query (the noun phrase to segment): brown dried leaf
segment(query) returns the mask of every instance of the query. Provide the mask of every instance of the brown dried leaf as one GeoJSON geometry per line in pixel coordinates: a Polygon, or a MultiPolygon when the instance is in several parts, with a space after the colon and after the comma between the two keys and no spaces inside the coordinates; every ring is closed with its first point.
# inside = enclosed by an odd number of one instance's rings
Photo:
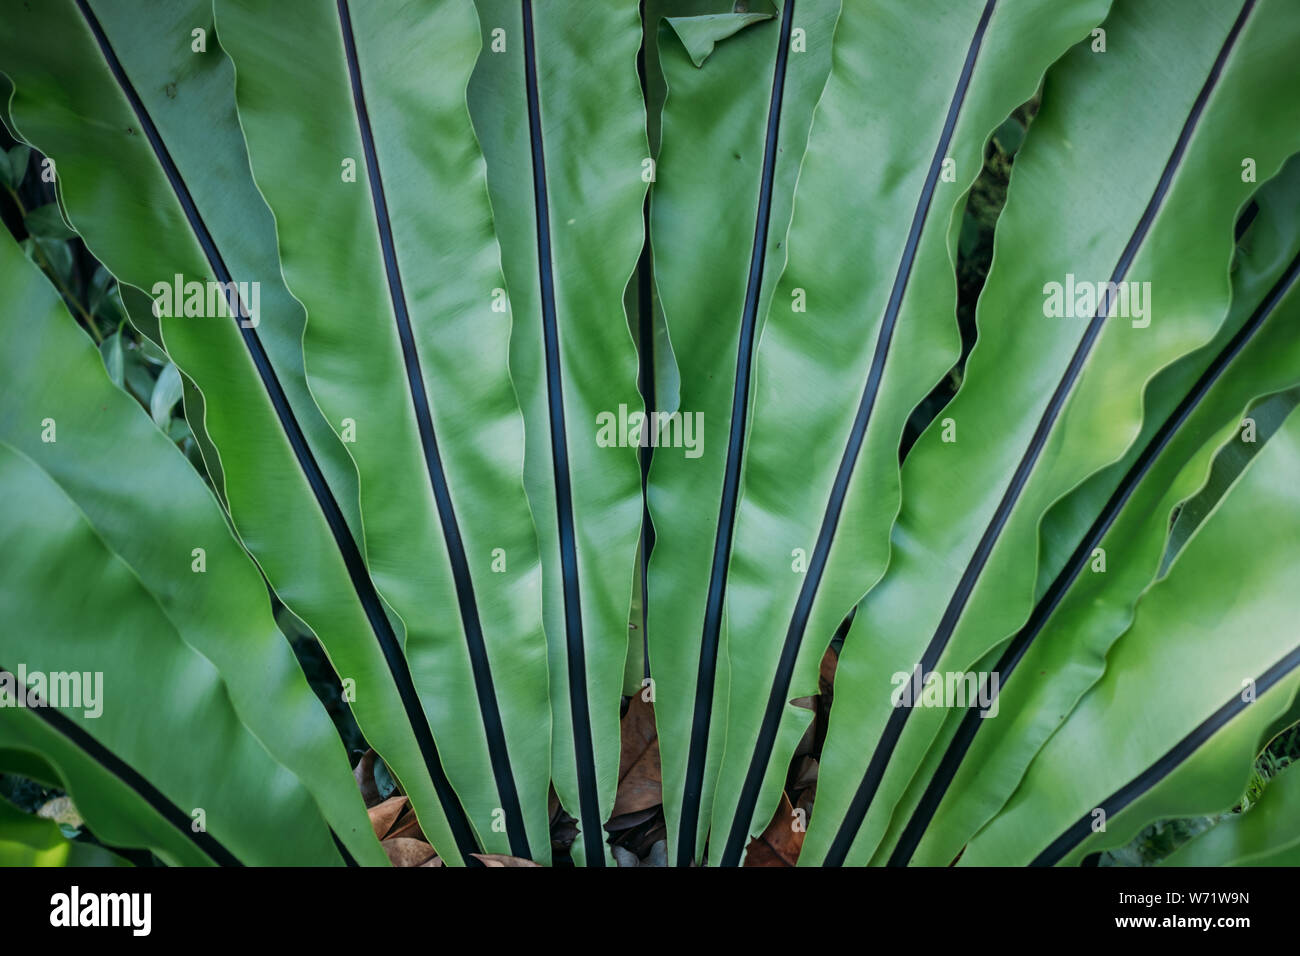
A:
{"type": "Polygon", "coordinates": [[[538,863],[528,860],[512,856],[499,854],[470,854],[474,858],[480,860],[485,867],[541,867],[538,863]]]}
{"type": "Polygon", "coordinates": [[[817,698],[816,717],[813,723],[814,735],[810,753],[820,757],[828,728],[829,716],[833,698],[833,685],[838,663],[838,653],[833,645],[829,645],[825,652],[819,666],[819,693],[817,698]]]}
{"type": "Polygon", "coordinates": [[[409,803],[408,798],[404,796],[395,795],[368,809],[369,818],[375,833],[376,838],[382,840],[389,835],[393,825],[409,803]]]}
{"type": "Polygon", "coordinates": [[[621,722],[621,744],[619,780],[615,804],[611,814],[612,818],[644,810],[662,804],[662,780],[659,748],[652,704],[644,701],[639,694],[632,696],[628,709],[621,722]]]}
{"type": "Polygon", "coordinates": [[[832,695],[833,685],[838,663],[838,653],[832,644],[828,646],[820,664],[819,677],[819,691],[822,696],[828,698],[832,695]]]}
{"type": "Polygon", "coordinates": [[[794,804],[795,809],[802,810],[804,814],[803,822],[805,827],[810,820],[816,793],[819,768],[818,761],[811,757],[804,757],[802,761],[797,765],[795,779],[790,791],[795,795],[794,804]]]}
{"type": "Polygon", "coordinates": [[[815,798],[816,789],[815,786],[804,790],[799,795],[795,808],[804,811],[804,821],[805,825],[810,821],[815,798]]]}
{"type": "Polygon", "coordinates": [[[610,833],[617,833],[638,826],[655,817],[659,814],[659,805],[647,809],[619,815],[610,819],[604,826],[605,830],[610,833]]]}
{"type": "Polygon", "coordinates": [[[550,830],[552,847],[554,851],[566,853],[578,837],[578,831],[575,818],[568,814],[561,805],[553,786],[550,790],[548,801],[548,808],[550,815],[550,830]]]}
{"type": "Polygon", "coordinates": [[[383,840],[381,844],[388,856],[391,863],[394,867],[418,867],[429,863],[432,859],[436,859],[436,853],[431,845],[423,841],[402,837],[383,840]]]}
{"type": "Polygon", "coordinates": [[[795,779],[790,789],[797,794],[809,788],[815,788],[818,779],[819,765],[815,758],[809,756],[804,758],[797,764],[795,779]]]}
{"type": "Polygon", "coordinates": [[[553,851],[567,853],[578,837],[578,830],[574,818],[566,816],[551,825],[551,838],[553,851]]]}
{"type": "Polygon", "coordinates": [[[621,847],[632,852],[639,858],[645,859],[655,844],[666,841],[667,836],[666,823],[661,808],[655,808],[653,818],[639,825],[618,833],[611,834],[610,845],[621,847]]]}
{"type": "Polygon", "coordinates": [[[804,830],[794,828],[798,819],[787,796],[783,792],[780,804],[772,820],[762,834],[749,843],[743,867],[795,867],[804,839],[804,830]]]}
{"type": "Polygon", "coordinates": [[[354,777],[357,782],[366,807],[369,808],[381,802],[381,798],[374,777],[374,763],[377,755],[373,749],[368,749],[363,755],[354,770],[354,777]]]}
{"type": "Polygon", "coordinates": [[[408,803],[407,807],[403,810],[397,821],[386,836],[392,837],[407,837],[427,841],[423,834],[418,820],[414,812],[408,803]]]}

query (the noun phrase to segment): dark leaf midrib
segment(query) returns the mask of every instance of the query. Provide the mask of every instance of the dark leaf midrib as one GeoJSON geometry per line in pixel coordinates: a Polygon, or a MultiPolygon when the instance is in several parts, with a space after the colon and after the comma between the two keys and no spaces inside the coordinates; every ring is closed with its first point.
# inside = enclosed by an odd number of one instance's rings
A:
{"type": "Polygon", "coordinates": [[[542,133],[532,5],[531,0],[522,0],[525,82],[532,165],[544,350],[552,462],[563,593],[568,683],[577,777],[580,828],[587,851],[587,865],[604,866],[605,861],[590,715],[587,697],[586,663],[564,404],[563,385],[554,282],[544,147],[542,133]]]}
{"type": "MultiPolygon", "coordinates": [[[[41,701],[31,702],[31,692],[19,686],[16,692],[27,697],[27,703],[21,705],[80,750],[89,759],[133,792],[179,833],[216,863],[223,866],[244,866],[242,862],[219,841],[206,831],[194,832],[192,817],[181,809],[146,778],[63,713],[41,701]]],[[[17,676],[0,664],[0,674],[7,675],[17,684],[17,676]]]]}
{"type": "MultiPolygon", "coordinates": [[[[1296,256],[1243,327],[1236,333],[1154,435],[1127,472],[1072,555],[1037,604],[1024,626],[1016,634],[994,668],[1000,679],[994,697],[1000,694],[1029,648],[1041,632],[1140,483],[1176,434],[1213,386],[1271,314],[1300,274],[1300,255],[1296,256]]],[[[966,755],[981,725],[979,705],[969,707],[887,863],[892,866],[905,865],[912,857],[966,755]]]]}
{"type": "Polygon", "coordinates": [[[361,77],[358,54],[347,0],[337,0],[345,56],[364,154],[383,261],[401,347],[406,374],[427,471],[450,564],[493,773],[502,807],[507,835],[513,855],[531,859],[531,855],[516,785],[511,768],[503,725],[474,592],[472,577],[441,459],[428,396],[397,260],[394,236],[361,77]]]}
{"type": "Polygon", "coordinates": [[[780,120],[789,55],[795,0],[785,0],[771,90],[755,229],[739,335],[726,464],[705,611],[677,845],[677,865],[690,867],[695,857],[695,838],[701,804],[715,688],[717,661],[729,563],[733,542],[747,419],[757,315],[766,258],[779,135],[780,120]]]}
{"type": "MultiPolygon", "coordinates": [[[[650,232],[650,192],[649,188],[642,205],[643,248],[637,266],[637,314],[638,378],[645,408],[648,413],[657,409],[653,295],[653,259],[650,232]]],[[[655,533],[649,509],[648,480],[653,454],[653,442],[646,441],[641,447],[639,458],[641,473],[642,519],[639,572],[641,591],[641,611],[640,620],[643,661],[643,679],[650,678],[650,660],[648,636],[648,565],[655,541],[655,533]]],[[[639,11],[642,27],[642,42],[637,59],[638,74],[643,100],[649,102],[645,60],[645,48],[648,41],[645,20],[645,0],[639,0],[639,11]]]]}
{"type": "MultiPolygon", "coordinates": [[[[1112,307],[1110,290],[1124,280],[1164,201],[1205,108],[1256,0],[1246,0],[1225,40],[1181,130],[1180,134],[1150,199],[1119,258],[1104,295],[1071,358],[1038,423],[1027,448],[973,554],[917,667],[923,675],[933,670],[945,650],[979,578],[1030,477],[1058,417],[1079,378],[1112,307]]],[[[825,865],[842,865],[868,810],[911,713],[911,707],[897,707],[891,712],[860,784],[828,852],[825,865]]]]}
{"type": "MultiPolygon", "coordinates": [[[[353,536],[295,416],[255,329],[236,323],[285,436],[321,510],[347,570],[351,582],[382,651],[460,852],[467,857],[479,849],[472,828],[442,769],[429,726],[420,705],[408,667],[353,536]]],[[[87,0],[74,0],[118,86],[134,112],[216,278],[227,288],[232,316],[244,313],[228,268],[156,126],[135,89],[87,0]]]]}
{"type": "Polygon", "coordinates": [[[873,357],[855,419],[834,482],[819,533],[790,622],[760,728],[722,858],[723,866],[739,863],[783,711],[798,654],[828,559],[850,481],[863,443],[878,392],[893,335],[932,200],[990,20],[997,0],[987,0],[968,50],[918,202],[882,320],[873,357]]]}
{"type": "MultiPolygon", "coordinates": [[[[1254,681],[1255,697],[1248,701],[1243,693],[1237,693],[1145,770],[1098,805],[1108,820],[1148,792],[1175,771],[1202,746],[1274,686],[1300,667],[1300,645],[1269,668],[1254,681]]],[[[1031,866],[1054,866],[1087,838],[1093,835],[1094,814],[1092,809],[1061,834],[1031,862],[1031,866]]]]}

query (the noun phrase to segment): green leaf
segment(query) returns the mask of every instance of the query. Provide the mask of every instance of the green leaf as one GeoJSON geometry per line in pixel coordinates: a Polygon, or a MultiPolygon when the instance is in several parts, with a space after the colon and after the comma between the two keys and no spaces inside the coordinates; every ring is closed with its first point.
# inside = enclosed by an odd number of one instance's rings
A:
{"type": "Polygon", "coordinates": [[[149,364],[145,359],[139,347],[124,350],[125,381],[129,391],[144,406],[148,409],[154,389],[155,379],[149,364]]]}
{"type": "Polygon", "coordinates": [[[111,381],[119,387],[125,387],[125,379],[122,334],[120,330],[106,337],[100,346],[100,350],[106,370],[111,381]]]}
{"type": "Polygon", "coordinates": [[[28,212],[24,220],[24,224],[28,232],[39,240],[64,240],[73,238],[77,235],[64,220],[57,203],[49,203],[28,212]]]}
{"type": "Polygon", "coordinates": [[[68,242],[61,240],[47,239],[32,237],[22,241],[21,245],[27,258],[50,272],[52,278],[68,287],[72,283],[73,259],[71,248],[68,242]]]}
{"type": "Polygon", "coordinates": [[[1261,798],[1246,811],[1221,822],[1188,842],[1158,865],[1178,867],[1239,866],[1300,866],[1300,772],[1290,767],[1268,783],[1261,798]]]}
{"type": "Polygon", "coordinates": [[[1292,387],[1300,378],[1300,346],[1291,334],[1300,306],[1295,280],[1300,269],[1300,229],[1291,212],[1300,190],[1300,161],[1292,160],[1281,175],[1261,189],[1249,250],[1239,255],[1233,278],[1233,303],[1227,319],[1211,343],[1159,373],[1146,389],[1143,430],[1123,458],[1091,478],[1045,514],[1040,538],[1047,568],[1061,568],[1053,581],[1039,580],[1039,604],[1007,646],[977,668],[1000,673],[999,717],[983,720],[966,711],[951,715],[894,816],[891,838],[905,825],[914,863],[946,864],[1009,797],[1036,751],[1102,671],[1106,651],[1131,622],[1134,605],[1161,566],[1161,553],[1168,550],[1169,517],[1188,497],[1202,498],[1206,473],[1221,472],[1220,459],[1231,454],[1239,421],[1260,391],[1288,389],[1267,402],[1292,408],[1300,397],[1292,387]],[[924,788],[934,821],[913,810],[924,788]],[[960,723],[970,739],[966,745],[948,743],[960,723]],[[1032,680],[1034,675],[1054,675],[1052,680],[1032,680]]]}
{"type": "Polygon", "coordinates": [[[173,409],[182,396],[183,390],[180,374],[175,365],[170,363],[165,366],[154,384],[149,403],[150,413],[156,425],[167,432],[173,409]]]}
{"type": "Polygon", "coordinates": [[[487,164],[487,177],[511,313],[510,372],[525,419],[524,479],[540,544],[543,616],[549,649],[553,783],[562,805],[578,819],[582,837],[573,847],[576,860],[612,863],[601,826],[612,809],[618,777],[622,675],[627,652],[627,626],[642,514],[638,448],[617,437],[619,414],[641,409],[637,388],[637,356],[623,309],[624,294],[644,246],[643,208],[650,171],[645,109],[636,72],[642,34],[637,2],[626,0],[587,5],[481,0],[477,4],[484,47],[468,89],[471,115],[487,164]],[[493,53],[494,30],[506,49],[493,53]]]}
{"type": "Polygon", "coordinates": [[[397,787],[397,783],[387,766],[382,759],[376,759],[374,765],[374,779],[380,798],[386,799],[393,794],[397,787]]]}
{"type": "Polygon", "coordinates": [[[1007,119],[993,134],[993,138],[999,148],[1009,156],[1014,156],[1019,150],[1025,138],[1026,129],[1019,119],[1013,116],[1007,119]]]}
{"type": "MultiPolygon", "coordinates": [[[[7,153],[8,165],[13,179],[11,184],[15,190],[24,178],[30,160],[31,150],[29,146],[21,143],[10,148],[7,153]]],[[[4,100],[7,104],[8,97],[4,95],[4,100]]],[[[6,111],[0,111],[0,113],[7,113],[6,111]]],[[[7,85],[4,89],[10,89],[7,85]]],[[[6,117],[6,126],[8,121],[6,117]]]]}
{"type": "Polygon", "coordinates": [[[718,43],[734,35],[749,25],[771,19],[776,15],[771,12],[713,14],[690,17],[666,17],[664,21],[671,25],[685,49],[695,68],[701,68],[718,43]]]}
{"type": "MultiPolygon", "coordinates": [[[[25,176],[31,151],[28,146],[20,144],[9,148],[7,152],[0,150],[0,172],[6,184],[16,191],[25,176]]],[[[0,82],[0,102],[7,103],[7,98],[4,94],[7,86],[0,82]]],[[[0,108],[0,113],[6,112],[0,108]]]]}
{"type": "MultiPolygon", "coordinates": [[[[464,93],[478,50],[478,29],[469,0],[444,0],[420,15],[399,17],[365,4],[325,5],[282,21],[257,3],[223,0],[216,6],[222,42],[238,70],[240,114],[258,184],[274,212],[289,286],[309,311],[304,351],[313,393],[331,422],[355,418],[357,437],[350,449],[359,471],[367,554],[377,587],[406,625],[404,649],[434,739],[455,744],[438,748],[439,759],[480,840],[488,850],[548,862],[549,712],[546,642],[539,619],[540,570],[536,536],[523,486],[524,427],[509,375],[510,313],[494,307],[494,290],[504,287],[481,156],[474,137],[464,93]],[[299,153],[283,149],[288,128],[316,143],[330,165],[304,177],[299,153]]],[[[389,762],[404,784],[409,771],[389,762]]]]}
{"type": "Polygon", "coordinates": [[[104,848],[93,844],[71,841],[64,836],[58,823],[26,813],[0,797],[0,867],[24,866],[118,867],[131,865],[128,861],[104,848]]]}
{"type": "MultiPolygon", "coordinates": [[[[483,850],[550,861],[552,798],[579,820],[576,863],[609,864],[605,824],[621,785],[620,704],[651,676],[667,840],[653,854],[683,864],[739,865],[811,744],[820,768],[802,864],[1079,863],[1158,822],[1235,806],[1262,742],[1300,717],[1293,554],[1300,466],[1300,100],[1288,93],[1300,22],[1287,0],[872,0],[794,0],[428,1],[394,10],[350,0],[283,9],[253,0],[0,0],[0,120],[58,164],[59,183],[21,183],[28,147],[0,155],[0,177],[36,199],[22,251],[0,247],[0,334],[16,346],[0,359],[0,619],[0,694],[12,672],[104,675],[105,706],[0,708],[0,770],[86,815],[50,825],[0,808],[0,856],[70,862],[90,841],[147,851],[168,865],[385,863],[328,714],[373,755],[380,791],[408,794],[424,835],[452,866],[483,850]],[[899,679],[926,672],[997,696],[898,706],[899,679]],[[808,709],[829,640],[839,653],[833,701],[808,709]],[[1077,302],[1073,287],[1109,279],[1125,299],[1077,302]],[[90,313],[96,354],[41,272],[78,316],[90,313]],[[75,234],[99,261],[85,274],[75,234]]],[[[1287,788],[1180,852],[1183,860],[1261,862],[1294,858],[1287,788]]]]}
{"type": "Polygon", "coordinates": [[[148,364],[160,368],[167,366],[171,361],[166,352],[146,336],[139,339],[137,344],[141,359],[148,364]]]}
{"type": "Polygon", "coordinates": [[[1242,419],[1236,439],[1226,442],[1215,457],[1210,473],[1203,488],[1180,506],[1172,525],[1161,563],[1160,574],[1165,572],[1183,546],[1262,445],[1282,423],[1297,403],[1300,393],[1293,391],[1269,396],[1250,408],[1242,419]]]}
{"type": "Polygon", "coordinates": [[[168,420],[164,431],[172,441],[181,444],[187,439],[193,439],[189,426],[183,417],[178,416],[168,420]]]}
{"type": "Polygon", "coordinates": [[[676,31],[661,27],[659,57],[668,93],[662,117],[664,143],[651,200],[651,237],[655,244],[656,283],[669,334],[678,348],[681,415],[660,430],[665,445],[654,449],[647,494],[656,537],[648,572],[649,614],[647,619],[670,855],[678,865],[702,857],[725,728],[727,702],[726,633],[711,568],[729,546],[723,522],[731,519],[726,503],[740,482],[740,456],[727,451],[733,428],[743,441],[752,352],[784,263],[795,188],[816,106],[831,68],[832,38],[840,11],[840,0],[799,0],[792,14],[746,29],[717,48],[703,71],[677,37],[689,21],[670,21],[676,31]],[[805,52],[789,51],[796,28],[802,31],[805,52]],[[697,730],[696,708],[709,720],[697,730]],[[749,283],[756,267],[760,282],[749,283]],[[779,113],[771,111],[779,94],[779,113]]]}
{"type": "MultiPolygon", "coordinates": [[[[340,677],[356,686],[353,714],[367,739],[401,778],[427,836],[448,862],[459,862],[433,781],[443,772],[420,727],[425,722],[401,648],[404,627],[376,591],[361,553],[355,467],[310,394],[301,363],[305,312],[283,284],[272,216],[253,181],[243,134],[235,111],[233,66],[223,55],[193,56],[188,44],[172,42],[204,23],[212,36],[211,5],[200,0],[166,6],[56,0],[30,7],[17,4],[0,21],[0,58],[16,88],[10,109],[15,125],[57,163],[62,202],[88,247],[124,285],[159,296],[183,282],[238,281],[260,290],[260,315],[269,319],[247,329],[230,317],[160,316],[158,332],[170,358],[204,395],[204,427],[220,458],[223,489],[234,525],[278,596],[317,633],[340,677]]],[[[328,176],[338,177],[338,161],[331,156],[328,176]]],[[[455,803],[448,784],[442,796],[455,803]]]]}
{"type": "MultiPolygon", "coordinates": [[[[97,703],[25,710],[66,746],[36,749],[63,773],[88,760],[119,780],[127,777],[86,742],[98,746],[160,792],[188,825],[194,808],[205,809],[209,835],[241,861],[342,863],[329,830],[362,862],[383,862],[337,736],[274,623],[261,575],[234,539],[212,495],[174,446],[104,374],[100,356],[64,310],[55,292],[11,243],[0,243],[0,282],[7,295],[0,312],[0,332],[13,339],[33,321],[43,330],[24,351],[8,350],[0,361],[11,393],[0,426],[0,485],[9,506],[0,517],[0,613],[12,624],[0,633],[0,665],[10,672],[101,674],[97,703]],[[212,785],[211,768],[221,767],[219,788],[212,785]]],[[[93,792],[71,795],[94,833],[98,802],[93,792]]],[[[201,854],[212,859],[213,847],[197,837],[201,854]]],[[[5,748],[19,733],[5,729],[5,748]]]]}
{"type": "Polygon", "coordinates": [[[111,295],[115,281],[111,273],[101,265],[98,265],[93,275],[87,292],[88,310],[93,315],[98,315],[104,305],[114,303],[115,296],[111,295]]]}
{"type": "MultiPolygon", "coordinates": [[[[43,141],[58,165],[61,198],[69,217],[94,253],[110,271],[151,295],[156,283],[173,284],[177,275],[202,282],[214,276],[141,129],[142,125],[87,24],[86,15],[95,17],[111,55],[116,58],[193,199],[199,216],[214,237],[225,265],[242,281],[259,283],[261,312],[277,319],[259,325],[259,338],[315,457],[334,488],[349,525],[356,532],[355,473],[346,453],[311,399],[302,372],[301,337],[306,315],[281,281],[273,219],[255,188],[234,106],[233,74],[229,62],[214,49],[201,58],[171,39],[202,24],[212,34],[211,3],[196,0],[170,5],[164,12],[143,0],[85,4],[85,16],[74,0],[16,8],[0,30],[7,69],[17,87],[11,109],[15,124],[43,141]],[[47,80],[68,70],[80,73],[77,82],[60,86],[47,80]]],[[[192,352],[214,353],[211,338],[238,346],[236,330],[184,318],[174,324],[178,364],[188,372],[192,352]]],[[[244,435],[265,414],[249,410],[213,418],[221,438],[236,427],[244,435]]],[[[228,464],[240,475],[244,468],[264,475],[266,459],[255,469],[241,463],[231,448],[228,464]]],[[[200,383],[219,397],[225,393],[204,374],[200,383]]],[[[248,361],[229,357],[219,365],[226,372],[248,361]]],[[[255,523],[256,505],[250,501],[245,521],[255,523]]],[[[246,390],[245,405],[257,396],[246,390]]]]}
{"type": "Polygon", "coordinates": [[[0,733],[5,743],[0,748],[0,770],[8,774],[18,774],[52,788],[64,789],[76,800],[84,801],[95,837],[107,846],[147,849],[170,866],[212,866],[214,861],[199,844],[208,842],[190,836],[192,819],[177,807],[176,816],[169,820],[157,807],[166,809],[170,801],[157,801],[156,807],[131,784],[140,783],[121,767],[110,769],[93,756],[94,740],[78,734],[66,724],[57,730],[52,721],[39,718],[34,708],[0,708],[0,733]],[[73,738],[90,747],[84,750],[73,738]]]}
{"type": "MultiPolygon", "coordinates": [[[[908,416],[960,357],[953,262],[963,195],[981,170],[988,136],[1037,89],[1043,70],[1102,17],[1107,3],[1018,4],[1012,16],[995,4],[894,1],[845,5],[835,32],[830,76],[814,117],[789,233],[787,264],[772,296],[753,364],[754,386],[739,503],[726,578],[729,684],[726,743],[712,816],[710,863],[739,864],[750,836],[762,832],[776,807],[793,753],[813,714],[790,701],[818,693],[818,665],[835,630],[890,561],[889,530],[899,506],[899,444],[908,416]]],[[[879,670],[850,679],[854,692],[840,697],[868,706],[877,702],[879,670]]],[[[817,823],[827,826],[845,811],[819,784],[817,823]]],[[[841,758],[843,774],[853,773],[875,728],[860,728],[855,754],[841,758]]]]}
{"type": "Polygon", "coordinates": [[[1300,517],[1300,500],[1294,493],[1294,477],[1300,467],[1300,411],[1296,411],[1266,444],[1215,511],[1197,531],[1166,575],[1143,595],[1133,625],[1114,646],[1103,675],[1036,756],[1012,800],[967,846],[960,865],[1076,862],[1089,852],[1121,845],[1154,820],[1214,813],[1231,808],[1244,792],[1257,754],[1279,720],[1291,719],[1300,678],[1300,648],[1293,625],[1300,610],[1288,555],[1295,545],[1291,531],[1300,517]]]}
{"type": "MultiPolygon", "coordinates": [[[[1291,69],[1277,38],[1294,34],[1300,22],[1275,3],[1197,6],[1195,35],[1175,29],[1190,13],[1183,2],[1132,3],[1119,0],[1106,24],[1109,36],[1148,36],[1145,44],[1113,44],[1103,55],[1080,43],[1048,73],[1040,110],[1018,157],[996,236],[995,259],[977,309],[978,338],[958,394],[913,447],[902,468],[903,494],[886,575],[863,601],[844,646],[836,676],[856,692],[837,695],[819,776],[818,805],[800,862],[867,862],[886,845],[896,807],[950,714],[945,708],[894,706],[897,674],[937,672],[945,677],[993,667],[996,652],[1032,613],[1036,598],[1061,569],[1091,518],[1039,551],[1040,520],[1051,504],[1123,456],[1143,429],[1145,385],[1163,369],[1212,340],[1228,312],[1234,221],[1256,187],[1240,176],[1243,151],[1270,177],[1300,145],[1296,103],[1260,97],[1291,69]],[[1119,282],[1143,295],[1144,307],[1111,316],[1085,299],[1067,314],[1055,315],[1073,275],[1080,283],[1119,282]],[[1229,167],[1236,171],[1208,198],[1204,183],[1229,167]],[[1105,150],[1080,149],[1083,140],[1107,143],[1105,150]]],[[[1039,713],[1047,721],[1064,714],[1057,708],[1039,713]]]]}

